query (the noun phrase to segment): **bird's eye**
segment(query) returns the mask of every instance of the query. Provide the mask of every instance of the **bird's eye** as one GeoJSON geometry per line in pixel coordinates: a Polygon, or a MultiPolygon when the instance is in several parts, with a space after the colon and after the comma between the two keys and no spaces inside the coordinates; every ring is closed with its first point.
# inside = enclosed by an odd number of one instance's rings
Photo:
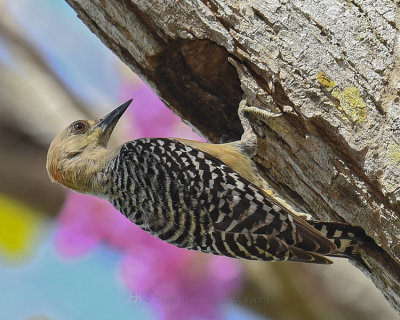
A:
{"type": "Polygon", "coordinates": [[[72,132],[77,134],[86,132],[89,126],[87,122],[83,121],[77,121],[72,124],[72,132]]]}

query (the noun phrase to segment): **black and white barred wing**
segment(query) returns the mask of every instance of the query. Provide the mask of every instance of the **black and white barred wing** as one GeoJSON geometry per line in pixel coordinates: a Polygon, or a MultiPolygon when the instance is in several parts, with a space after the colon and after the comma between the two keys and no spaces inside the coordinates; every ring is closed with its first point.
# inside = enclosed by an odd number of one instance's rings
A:
{"type": "Polygon", "coordinates": [[[293,215],[273,199],[216,159],[205,155],[213,176],[213,182],[214,192],[205,191],[206,194],[217,194],[210,199],[211,206],[207,203],[202,209],[207,213],[211,223],[206,236],[202,238],[201,250],[217,254],[240,258],[259,260],[288,260],[321,263],[332,263],[322,255],[332,253],[336,248],[334,244],[303,220],[293,215]]]}

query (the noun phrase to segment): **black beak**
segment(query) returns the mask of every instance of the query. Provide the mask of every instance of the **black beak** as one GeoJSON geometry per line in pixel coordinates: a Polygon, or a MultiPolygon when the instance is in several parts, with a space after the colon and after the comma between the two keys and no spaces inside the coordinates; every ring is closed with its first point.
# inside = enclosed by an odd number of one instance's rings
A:
{"type": "Polygon", "coordinates": [[[131,98],[130,100],[124,103],[112,111],[103,118],[99,120],[97,124],[94,126],[101,128],[102,132],[102,139],[105,144],[107,143],[111,135],[111,134],[117,123],[128,107],[131,104],[132,100],[131,98]]]}

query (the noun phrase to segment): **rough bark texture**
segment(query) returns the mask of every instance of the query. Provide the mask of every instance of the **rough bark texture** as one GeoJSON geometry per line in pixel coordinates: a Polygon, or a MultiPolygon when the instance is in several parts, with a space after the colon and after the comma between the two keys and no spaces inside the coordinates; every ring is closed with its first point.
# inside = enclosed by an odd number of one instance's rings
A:
{"type": "Polygon", "coordinates": [[[240,99],[245,98],[248,104],[281,116],[268,118],[252,117],[252,124],[259,137],[259,150],[255,158],[269,183],[284,197],[301,210],[310,213],[319,219],[344,221],[361,226],[386,252],[369,250],[369,261],[373,267],[372,279],[396,309],[400,311],[400,111],[399,46],[398,39],[399,15],[398,2],[388,0],[270,1],[194,0],[190,1],[160,0],[67,0],[87,26],[130,67],[150,84],[167,105],[212,141],[217,142],[222,138],[230,140],[239,138],[243,131],[236,113],[240,99]]]}

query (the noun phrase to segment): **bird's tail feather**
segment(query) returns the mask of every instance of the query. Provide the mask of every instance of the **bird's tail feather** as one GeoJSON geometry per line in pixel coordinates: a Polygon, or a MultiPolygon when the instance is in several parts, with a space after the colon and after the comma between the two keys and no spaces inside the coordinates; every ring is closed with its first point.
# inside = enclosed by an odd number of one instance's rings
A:
{"type": "Polygon", "coordinates": [[[324,222],[315,220],[306,221],[335,244],[338,249],[328,256],[339,257],[343,257],[348,258],[360,264],[371,272],[371,268],[367,261],[362,257],[360,249],[361,247],[375,244],[371,238],[367,236],[364,230],[360,227],[350,225],[346,223],[336,222],[324,222]]]}

